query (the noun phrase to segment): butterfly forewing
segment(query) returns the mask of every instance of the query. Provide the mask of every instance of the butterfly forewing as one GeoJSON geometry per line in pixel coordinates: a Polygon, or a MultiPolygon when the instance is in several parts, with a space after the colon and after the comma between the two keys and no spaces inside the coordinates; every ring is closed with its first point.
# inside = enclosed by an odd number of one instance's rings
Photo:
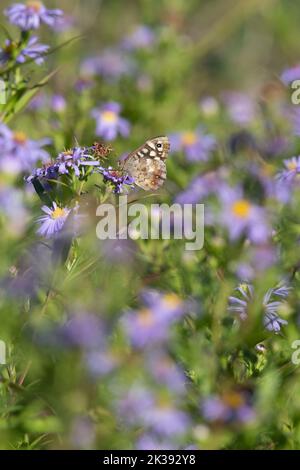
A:
{"type": "Polygon", "coordinates": [[[134,178],[135,184],[145,190],[155,190],[162,186],[166,178],[166,167],[165,163],[170,147],[169,141],[167,137],[158,137],[148,141],[136,150],[130,153],[122,163],[121,166],[122,170],[126,172],[134,178]]]}

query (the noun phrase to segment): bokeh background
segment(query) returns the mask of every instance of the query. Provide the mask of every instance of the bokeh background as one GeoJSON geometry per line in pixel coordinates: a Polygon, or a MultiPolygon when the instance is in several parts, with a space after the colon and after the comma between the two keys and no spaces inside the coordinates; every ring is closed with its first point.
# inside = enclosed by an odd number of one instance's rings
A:
{"type": "MultiPolygon", "coordinates": [[[[42,204],[32,185],[24,181],[39,163],[12,173],[5,152],[6,138],[1,130],[0,217],[0,339],[6,343],[6,364],[0,366],[0,449],[300,449],[300,403],[299,366],[292,362],[293,342],[300,338],[299,323],[299,162],[291,158],[298,155],[300,128],[298,107],[292,104],[290,82],[300,74],[295,67],[299,58],[299,7],[294,0],[142,0],[47,1],[46,7],[63,9],[64,20],[54,28],[43,25],[37,32],[40,42],[51,46],[51,52],[39,66],[32,62],[21,69],[26,89],[42,82],[19,106],[0,109],[2,124],[31,140],[52,139],[45,147],[50,159],[74,145],[89,146],[100,140],[114,147],[106,164],[116,167],[117,159],[156,135],[169,135],[171,142],[167,183],[157,192],[130,191],[129,198],[145,203],[205,203],[205,245],[197,252],[185,251],[184,241],[173,240],[99,241],[96,237],[96,207],[104,198],[117,205],[119,196],[111,193],[99,174],[90,177],[81,193],[54,194],[54,200],[71,205],[77,200],[82,213],[82,234],[75,237],[62,263],[54,263],[56,244],[36,234],[42,204]],[[100,115],[108,101],[118,103],[122,110],[107,124],[113,126],[120,116],[130,124],[130,131],[109,136],[96,128],[94,108],[100,115]]],[[[20,31],[1,15],[0,48],[4,47],[7,29],[17,39],[20,31]]],[[[1,1],[1,10],[12,4],[8,1],[1,1]]]]}

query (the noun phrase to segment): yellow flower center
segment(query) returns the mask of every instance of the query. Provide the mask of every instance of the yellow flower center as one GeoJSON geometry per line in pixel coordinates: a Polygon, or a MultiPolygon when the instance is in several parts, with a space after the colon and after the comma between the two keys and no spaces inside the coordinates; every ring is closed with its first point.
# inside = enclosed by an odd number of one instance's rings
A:
{"type": "Polygon", "coordinates": [[[236,392],[228,392],[223,395],[223,402],[232,408],[237,408],[241,407],[244,403],[244,398],[240,393],[236,392]]]}
{"type": "Polygon", "coordinates": [[[14,133],[13,136],[15,142],[21,145],[25,144],[27,141],[27,137],[25,133],[21,131],[18,131],[14,133]]]}
{"type": "Polygon", "coordinates": [[[138,321],[140,325],[145,327],[152,326],[154,323],[154,318],[152,313],[151,310],[147,309],[143,309],[139,312],[138,317],[138,321]]]}
{"type": "Polygon", "coordinates": [[[292,171],[296,170],[298,166],[297,161],[292,160],[287,163],[287,168],[292,171]]]}
{"type": "Polygon", "coordinates": [[[163,298],[164,302],[169,306],[172,307],[176,307],[181,304],[181,300],[176,294],[172,293],[169,293],[171,294],[166,294],[163,298]]]}
{"type": "Polygon", "coordinates": [[[195,144],[197,140],[197,135],[193,132],[189,132],[191,131],[183,133],[182,137],[182,141],[183,145],[189,146],[195,144]]]}
{"type": "Polygon", "coordinates": [[[29,1],[26,3],[27,7],[33,10],[37,13],[40,12],[40,11],[42,7],[42,3],[38,1],[32,0],[33,1],[29,1]]]}
{"type": "Polygon", "coordinates": [[[55,220],[56,219],[57,219],[66,215],[66,213],[65,209],[64,209],[57,207],[53,212],[52,210],[51,218],[55,220]]]}
{"type": "Polygon", "coordinates": [[[248,217],[250,212],[251,206],[249,202],[245,200],[237,200],[232,206],[232,210],[233,214],[239,218],[246,218],[248,217]]]}
{"type": "Polygon", "coordinates": [[[117,114],[115,112],[107,110],[108,111],[103,111],[101,114],[104,121],[108,123],[115,123],[117,120],[117,114]]]}

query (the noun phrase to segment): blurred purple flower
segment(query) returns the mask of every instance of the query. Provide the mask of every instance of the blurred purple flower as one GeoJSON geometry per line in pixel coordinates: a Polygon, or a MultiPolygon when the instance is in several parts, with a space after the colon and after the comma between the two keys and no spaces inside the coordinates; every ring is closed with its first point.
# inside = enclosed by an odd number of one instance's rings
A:
{"type": "Polygon", "coordinates": [[[0,186],[0,215],[4,214],[5,218],[5,225],[7,229],[17,235],[21,235],[25,229],[28,218],[28,214],[26,208],[24,204],[24,193],[20,190],[2,183],[0,186]]]}
{"type": "Polygon", "coordinates": [[[61,95],[60,94],[56,94],[51,97],[50,104],[52,110],[57,113],[61,113],[65,111],[66,107],[66,102],[65,98],[61,95]]]}
{"type": "Polygon", "coordinates": [[[42,210],[47,214],[38,218],[38,222],[40,226],[37,232],[40,235],[47,238],[52,238],[56,236],[62,229],[70,213],[70,209],[66,208],[62,208],[58,206],[54,201],[53,204],[53,208],[49,208],[48,206],[42,206],[42,210]]]}
{"type": "Polygon", "coordinates": [[[260,244],[267,242],[270,234],[270,230],[268,226],[266,214],[264,209],[253,204],[246,199],[244,197],[240,188],[232,188],[226,185],[224,185],[220,188],[219,195],[222,204],[221,223],[228,229],[230,238],[233,240],[239,239],[243,234],[247,236],[251,242],[260,244]]]}
{"type": "Polygon", "coordinates": [[[103,322],[99,316],[89,313],[78,314],[80,313],[71,316],[67,323],[61,328],[61,333],[63,340],[73,346],[84,348],[88,350],[92,350],[104,346],[106,341],[105,336],[106,331],[103,322]]]}
{"type": "Polygon", "coordinates": [[[290,68],[285,69],[282,73],[280,77],[282,82],[286,85],[288,85],[295,80],[300,80],[300,64],[298,64],[290,68]]]}
{"type": "Polygon", "coordinates": [[[257,113],[256,104],[247,94],[239,92],[224,92],[223,95],[223,100],[227,108],[229,115],[233,122],[243,126],[251,123],[255,118],[257,113]]]}
{"type": "Polygon", "coordinates": [[[253,421],[255,418],[255,412],[251,404],[250,397],[245,393],[232,391],[225,393],[221,396],[212,395],[204,399],[202,403],[201,408],[204,417],[207,421],[214,422],[234,422],[247,423],[253,421]]]}
{"type": "Polygon", "coordinates": [[[140,25],[129,35],[123,39],[121,45],[125,50],[132,51],[138,49],[142,49],[151,48],[155,41],[155,35],[152,29],[145,25],[140,25]]]}
{"type": "Polygon", "coordinates": [[[36,163],[40,160],[44,162],[49,159],[49,155],[42,147],[51,143],[51,139],[44,139],[36,141],[30,140],[24,132],[20,131],[13,132],[5,124],[0,124],[0,169],[5,172],[12,173],[19,173],[25,171],[30,171],[36,163]]]}
{"type": "Polygon", "coordinates": [[[164,384],[172,391],[179,394],[184,393],[186,390],[185,381],[186,383],[186,378],[183,371],[171,360],[171,358],[161,351],[151,351],[147,356],[147,365],[149,370],[151,374],[159,384],[164,384]]]}
{"type": "Polygon", "coordinates": [[[128,137],[130,130],[130,125],[128,121],[120,116],[121,108],[120,104],[115,102],[109,102],[98,108],[92,109],[92,116],[96,121],[96,135],[101,137],[106,140],[109,141],[115,140],[119,133],[122,137],[128,137]]]}
{"type": "Polygon", "coordinates": [[[145,411],[153,408],[155,401],[155,399],[152,393],[148,390],[139,384],[135,384],[118,400],[116,406],[118,414],[121,419],[126,421],[126,424],[133,425],[140,424],[144,422],[144,417],[145,411]]]}
{"type": "Polygon", "coordinates": [[[182,204],[195,204],[212,193],[214,193],[219,189],[221,182],[220,176],[218,172],[210,172],[203,175],[197,176],[189,185],[185,190],[179,193],[176,197],[175,202],[182,204]]]}
{"type": "Polygon", "coordinates": [[[4,12],[11,24],[18,26],[21,30],[26,31],[39,28],[41,23],[44,23],[51,27],[55,25],[57,19],[63,15],[62,11],[58,9],[52,10],[46,8],[41,1],[31,0],[33,1],[28,1],[24,4],[18,3],[14,4],[6,9],[4,12]]]}
{"type": "Polygon", "coordinates": [[[144,410],[143,420],[145,425],[153,431],[159,435],[167,437],[179,436],[184,435],[188,431],[190,424],[190,419],[188,415],[183,411],[179,409],[170,403],[156,403],[154,407],[148,408],[144,410]]]}
{"type": "Polygon", "coordinates": [[[121,77],[131,75],[135,70],[135,65],[133,61],[124,54],[124,52],[114,49],[107,49],[100,55],[95,57],[91,57],[85,60],[81,65],[80,71],[80,75],[90,77],[97,75],[102,76],[105,80],[110,81],[115,81],[121,78],[121,77]]]}
{"type": "Polygon", "coordinates": [[[203,161],[207,161],[211,152],[215,149],[216,145],[216,139],[211,135],[204,135],[200,128],[194,132],[191,131],[174,133],[169,136],[170,140],[170,146],[173,152],[178,152],[182,151],[185,153],[187,160],[192,162],[203,161]]]}
{"type": "Polygon", "coordinates": [[[170,333],[170,327],[175,322],[187,311],[187,304],[180,299],[176,294],[165,294],[155,291],[145,291],[143,297],[145,308],[135,311],[130,311],[125,314],[122,319],[123,326],[133,346],[139,348],[143,348],[150,345],[160,343],[166,340],[170,333]]]}
{"type": "Polygon", "coordinates": [[[94,377],[99,377],[104,376],[110,373],[118,366],[120,361],[116,355],[109,351],[103,350],[96,350],[88,353],[86,360],[87,367],[90,373],[94,377]]]}

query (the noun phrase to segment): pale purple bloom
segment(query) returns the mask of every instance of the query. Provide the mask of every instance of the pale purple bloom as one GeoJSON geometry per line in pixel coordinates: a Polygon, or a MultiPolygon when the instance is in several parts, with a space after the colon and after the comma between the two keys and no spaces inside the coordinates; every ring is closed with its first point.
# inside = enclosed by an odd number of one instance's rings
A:
{"type": "Polygon", "coordinates": [[[130,125],[128,121],[120,116],[121,108],[120,104],[115,102],[109,102],[98,108],[92,109],[92,116],[96,121],[96,135],[101,137],[106,140],[109,141],[115,140],[119,134],[124,137],[128,137],[130,130],[130,125]]]}
{"type": "Polygon", "coordinates": [[[205,135],[201,129],[198,129],[194,132],[191,131],[174,133],[169,136],[170,140],[170,145],[173,152],[183,151],[186,156],[187,160],[192,162],[203,161],[207,161],[211,153],[216,147],[216,139],[211,135],[205,135]]]}
{"type": "Polygon", "coordinates": [[[285,168],[277,175],[277,179],[286,181],[289,183],[294,182],[300,173],[300,156],[295,157],[294,155],[293,157],[284,160],[284,164],[285,168]]]}
{"type": "Polygon", "coordinates": [[[28,44],[26,46],[20,53],[17,58],[17,62],[22,63],[26,62],[26,58],[33,59],[34,59],[35,63],[39,65],[41,65],[44,61],[44,57],[42,56],[46,54],[49,49],[48,45],[41,44],[37,43],[38,39],[36,36],[32,36],[29,40],[28,44]]]}
{"type": "Polygon", "coordinates": [[[180,299],[174,294],[163,294],[157,291],[144,291],[143,298],[145,308],[135,311],[133,310],[126,313],[122,319],[122,324],[124,329],[127,334],[132,345],[137,348],[144,348],[150,345],[161,343],[167,340],[169,336],[171,326],[179,319],[183,316],[187,309],[187,304],[180,299]]]}
{"type": "Polygon", "coordinates": [[[214,422],[229,422],[236,421],[242,423],[247,423],[253,421],[256,415],[251,403],[251,398],[248,394],[240,392],[230,392],[225,394],[222,396],[213,395],[204,399],[201,406],[202,414],[207,421],[214,422]]]}
{"type": "Polygon", "coordinates": [[[91,350],[103,346],[105,343],[105,330],[104,325],[100,317],[94,314],[88,313],[79,314],[79,313],[71,316],[67,323],[62,327],[61,334],[64,340],[71,345],[91,350]]]}
{"type": "Polygon", "coordinates": [[[256,104],[247,94],[240,92],[227,92],[223,94],[223,100],[227,108],[228,113],[233,122],[243,126],[251,123],[255,118],[257,113],[257,109],[256,104]]]}
{"type": "Polygon", "coordinates": [[[52,10],[48,9],[39,1],[31,0],[33,1],[28,1],[24,4],[18,3],[14,4],[6,9],[4,12],[11,24],[18,26],[22,31],[26,31],[40,28],[41,23],[44,23],[51,27],[55,26],[56,20],[64,14],[61,10],[57,9],[52,10]]]}
{"type": "Polygon", "coordinates": [[[219,110],[219,104],[217,100],[212,96],[204,96],[200,101],[199,105],[200,109],[204,115],[208,117],[213,116],[217,114],[219,110]]]}
{"type": "Polygon", "coordinates": [[[143,418],[144,424],[156,433],[162,436],[168,437],[179,436],[184,434],[187,432],[190,425],[190,419],[188,415],[183,411],[179,409],[172,404],[167,403],[160,405],[156,404],[153,407],[145,409],[143,418]]]}
{"type": "Polygon", "coordinates": [[[25,171],[30,171],[40,159],[43,163],[49,159],[49,154],[42,148],[51,143],[50,139],[44,139],[36,141],[29,139],[24,132],[20,131],[13,132],[5,124],[0,124],[0,169],[5,172],[12,173],[19,173],[25,171]]]}
{"type": "Polygon", "coordinates": [[[161,351],[151,351],[147,356],[147,362],[148,368],[151,374],[159,384],[163,384],[167,386],[170,390],[180,394],[186,392],[186,385],[185,387],[186,378],[183,371],[171,359],[168,355],[161,351]]]}
{"type": "Polygon", "coordinates": [[[197,176],[189,185],[185,190],[179,193],[176,197],[175,202],[182,204],[196,204],[209,195],[216,192],[219,189],[221,182],[220,176],[218,172],[210,172],[203,175],[197,176]]]}
{"type": "Polygon", "coordinates": [[[118,400],[116,406],[118,414],[121,419],[126,421],[127,424],[132,425],[140,424],[144,422],[145,411],[152,409],[155,403],[155,399],[152,393],[144,387],[138,384],[135,384],[118,400]]]}
{"type": "Polygon", "coordinates": [[[60,94],[56,94],[52,96],[50,100],[50,105],[52,110],[57,113],[61,113],[65,111],[66,107],[66,102],[65,98],[61,95],[60,94]]]}
{"type": "Polygon", "coordinates": [[[145,25],[139,25],[129,36],[125,37],[121,44],[124,49],[131,51],[139,49],[151,48],[155,41],[155,35],[152,29],[145,25]]]}
{"type": "Polygon", "coordinates": [[[251,242],[260,244],[267,242],[270,234],[270,230],[267,221],[265,210],[261,207],[255,205],[246,199],[244,197],[240,188],[234,188],[224,185],[220,189],[219,196],[222,203],[221,222],[228,230],[231,240],[236,240],[243,235],[248,237],[251,242]]]}
{"type": "MultiPolygon", "coordinates": [[[[276,333],[280,331],[282,325],[289,323],[278,316],[278,310],[284,305],[284,301],[290,292],[290,288],[284,285],[277,286],[279,287],[269,289],[263,297],[262,306],[264,313],[263,324],[269,331],[273,331],[276,333]]],[[[249,305],[253,303],[255,293],[252,285],[246,282],[240,284],[236,289],[238,296],[229,296],[229,305],[228,310],[239,315],[239,317],[243,320],[247,319],[248,313],[249,305]]]]}
{"type": "Polygon", "coordinates": [[[0,186],[0,215],[5,215],[5,221],[6,229],[18,235],[22,234],[26,226],[28,216],[26,208],[24,204],[24,194],[21,190],[8,185],[2,183],[0,186]]]}
{"type": "Polygon", "coordinates": [[[88,353],[86,360],[87,367],[89,371],[92,376],[99,377],[104,376],[110,373],[119,365],[119,361],[117,357],[111,352],[106,350],[96,350],[88,353]]]}
{"type": "Polygon", "coordinates": [[[124,55],[124,52],[114,49],[106,49],[101,55],[94,57],[89,58],[84,61],[81,66],[80,71],[80,75],[85,76],[92,76],[97,75],[102,76],[105,80],[110,81],[115,81],[121,78],[121,77],[131,75],[135,69],[135,65],[132,60],[128,57],[124,55]]]}
{"type": "Polygon", "coordinates": [[[288,85],[295,80],[300,80],[300,64],[298,64],[294,66],[283,71],[280,77],[282,82],[286,85],[288,85]]]}
{"type": "Polygon", "coordinates": [[[70,213],[70,209],[66,208],[61,208],[53,201],[53,208],[49,208],[48,206],[42,206],[42,210],[46,215],[39,217],[38,221],[40,225],[39,229],[37,231],[38,234],[46,238],[52,238],[56,236],[56,235],[60,233],[70,213]]]}

